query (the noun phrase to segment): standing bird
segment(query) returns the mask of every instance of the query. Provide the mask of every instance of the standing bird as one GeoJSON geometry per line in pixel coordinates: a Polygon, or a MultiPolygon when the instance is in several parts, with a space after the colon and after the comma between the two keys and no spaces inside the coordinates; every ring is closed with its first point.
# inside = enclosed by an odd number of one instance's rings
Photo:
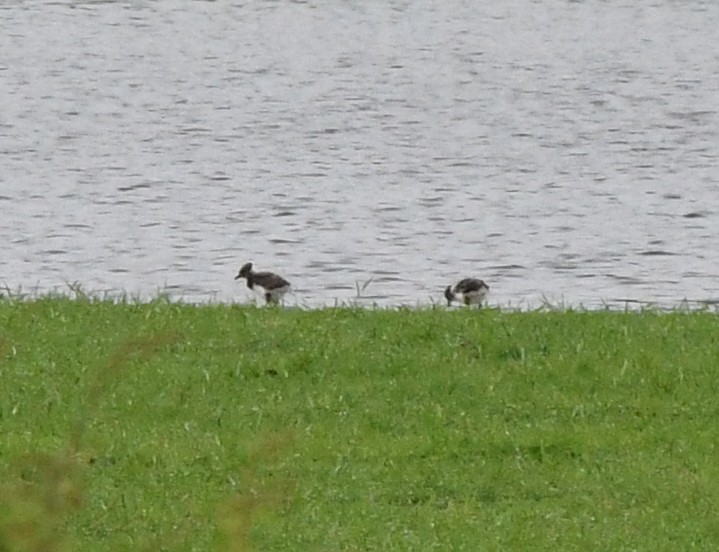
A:
{"type": "Polygon", "coordinates": [[[474,278],[466,278],[461,280],[453,286],[448,286],[445,290],[444,295],[447,300],[449,307],[453,301],[461,301],[468,306],[475,304],[481,306],[482,302],[487,296],[489,291],[489,287],[483,280],[474,278]]]}
{"type": "Polygon", "coordinates": [[[290,289],[290,283],[279,275],[271,272],[255,272],[252,270],[253,264],[249,262],[242,266],[235,279],[246,278],[248,288],[261,294],[264,298],[267,304],[277,304],[282,298],[290,289]]]}

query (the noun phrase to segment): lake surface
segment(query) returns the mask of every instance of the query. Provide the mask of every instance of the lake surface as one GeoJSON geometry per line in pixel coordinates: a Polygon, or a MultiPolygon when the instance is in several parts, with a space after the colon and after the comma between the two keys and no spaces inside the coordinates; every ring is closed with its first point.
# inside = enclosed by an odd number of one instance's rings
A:
{"type": "Polygon", "coordinates": [[[442,288],[463,276],[481,276],[492,286],[490,304],[529,308],[548,302],[576,306],[622,305],[628,300],[673,307],[684,301],[719,301],[719,42],[719,1],[472,1],[468,0],[368,1],[159,2],[135,0],[130,2],[12,1],[0,5],[0,283],[23,293],[66,292],[73,281],[92,292],[152,297],[160,291],[188,301],[248,301],[253,296],[233,278],[242,263],[251,259],[258,270],[273,269],[292,281],[295,291],[285,303],[316,306],[355,300],[360,289],[362,304],[413,305],[442,301],[442,288]]]}

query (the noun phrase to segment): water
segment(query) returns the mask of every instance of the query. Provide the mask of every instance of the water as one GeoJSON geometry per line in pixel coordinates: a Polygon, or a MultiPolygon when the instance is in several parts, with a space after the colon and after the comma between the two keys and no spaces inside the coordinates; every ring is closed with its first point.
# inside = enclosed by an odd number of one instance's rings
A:
{"type": "Polygon", "coordinates": [[[546,301],[591,307],[631,300],[666,305],[719,299],[719,258],[714,221],[719,209],[719,50],[716,46],[719,2],[658,0],[654,3],[544,0],[477,3],[466,0],[388,1],[134,2],[16,1],[0,5],[0,284],[28,292],[67,291],[67,284],[79,281],[87,291],[152,297],[160,290],[188,301],[247,301],[252,295],[232,278],[242,263],[251,259],[258,269],[275,269],[294,283],[295,292],[287,303],[314,306],[354,300],[363,284],[361,303],[414,305],[440,301],[443,287],[463,276],[481,276],[492,286],[491,304],[530,307],[546,301]]]}

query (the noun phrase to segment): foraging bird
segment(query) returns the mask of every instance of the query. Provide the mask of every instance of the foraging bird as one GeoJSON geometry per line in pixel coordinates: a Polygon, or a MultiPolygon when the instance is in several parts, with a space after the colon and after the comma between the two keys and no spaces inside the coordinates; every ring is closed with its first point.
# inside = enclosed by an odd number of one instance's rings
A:
{"type": "Polygon", "coordinates": [[[480,305],[489,293],[489,286],[483,280],[474,278],[466,278],[461,280],[453,286],[448,286],[445,290],[444,295],[447,300],[449,307],[453,301],[461,301],[468,306],[474,304],[480,305]]]}
{"type": "Polygon", "coordinates": [[[255,272],[252,270],[253,264],[250,261],[242,266],[235,279],[246,278],[248,288],[254,291],[258,291],[264,298],[267,304],[277,304],[290,289],[290,283],[279,275],[271,272],[255,272]]]}

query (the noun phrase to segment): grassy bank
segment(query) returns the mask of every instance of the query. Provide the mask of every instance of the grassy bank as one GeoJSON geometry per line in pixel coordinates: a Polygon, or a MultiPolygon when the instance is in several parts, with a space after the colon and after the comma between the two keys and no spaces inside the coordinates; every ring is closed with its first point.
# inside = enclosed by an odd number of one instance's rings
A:
{"type": "Polygon", "coordinates": [[[181,305],[159,301],[147,304],[117,304],[56,298],[28,302],[0,301],[0,504],[0,550],[241,550],[306,551],[373,550],[714,550],[719,544],[718,390],[719,320],[711,313],[514,312],[454,310],[293,310],[181,305]]]}

